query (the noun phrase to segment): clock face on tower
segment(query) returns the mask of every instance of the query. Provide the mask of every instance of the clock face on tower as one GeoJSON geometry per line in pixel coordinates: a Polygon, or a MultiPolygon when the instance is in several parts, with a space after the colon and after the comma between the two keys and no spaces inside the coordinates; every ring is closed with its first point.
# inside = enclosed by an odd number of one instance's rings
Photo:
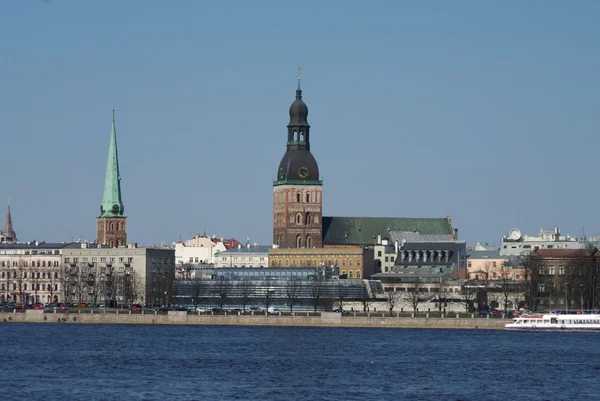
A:
{"type": "Polygon", "coordinates": [[[307,167],[303,166],[299,168],[298,171],[299,176],[303,179],[307,179],[309,176],[309,171],[307,167]]]}
{"type": "Polygon", "coordinates": [[[120,207],[119,206],[118,204],[114,204],[112,207],[112,211],[115,213],[119,212],[120,207]]]}

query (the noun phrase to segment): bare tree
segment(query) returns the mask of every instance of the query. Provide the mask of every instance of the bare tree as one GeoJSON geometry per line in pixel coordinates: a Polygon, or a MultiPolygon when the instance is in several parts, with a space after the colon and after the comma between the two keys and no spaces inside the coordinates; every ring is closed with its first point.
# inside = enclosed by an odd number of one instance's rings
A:
{"type": "Polygon", "coordinates": [[[78,305],[81,306],[83,300],[83,296],[87,289],[86,278],[87,273],[86,268],[87,263],[82,263],[78,266],[74,267],[71,271],[71,280],[73,281],[72,285],[77,298],[78,305]]]}
{"type": "Polygon", "coordinates": [[[38,296],[38,292],[40,289],[40,283],[41,281],[40,272],[35,270],[33,263],[32,266],[28,268],[28,271],[29,281],[31,285],[31,289],[34,293],[34,298],[33,302],[38,303],[39,301],[38,296]]]}
{"type": "Polygon", "coordinates": [[[264,292],[263,295],[263,304],[265,307],[267,311],[271,306],[273,302],[275,294],[275,292],[273,288],[267,287],[264,292]]]}
{"type": "Polygon", "coordinates": [[[237,292],[242,305],[243,312],[245,312],[246,307],[252,297],[256,291],[256,286],[250,280],[244,280],[237,284],[237,292]]]}
{"type": "Polygon", "coordinates": [[[19,301],[25,305],[27,296],[28,296],[27,291],[28,291],[27,286],[27,274],[28,272],[24,265],[23,261],[19,258],[17,266],[14,268],[14,272],[16,275],[15,280],[17,285],[17,289],[19,301]]]}
{"type": "Polygon", "coordinates": [[[115,268],[112,266],[107,266],[101,270],[101,284],[104,301],[107,307],[117,307],[117,302],[118,282],[119,278],[115,268]]]}
{"type": "Polygon", "coordinates": [[[199,277],[196,277],[191,281],[192,285],[192,302],[196,310],[199,304],[203,301],[207,294],[209,289],[207,281],[199,277]]]}
{"type": "Polygon", "coordinates": [[[443,281],[439,283],[439,289],[437,297],[435,300],[435,304],[437,309],[440,314],[441,315],[446,312],[447,303],[446,292],[445,294],[446,287],[446,283],[447,282],[443,281]]]}
{"type": "Polygon", "coordinates": [[[417,280],[412,288],[408,288],[406,293],[406,297],[409,303],[412,307],[413,311],[416,315],[418,309],[418,305],[420,302],[420,295],[421,283],[420,279],[417,279],[417,280]]]}
{"type": "Polygon", "coordinates": [[[57,290],[57,286],[60,281],[60,276],[61,270],[59,266],[54,266],[48,268],[47,274],[46,289],[49,293],[49,303],[55,303],[54,295],[57,290]]]}
{"type": "Polygon", "coordinates": [[[396,291],[389,291],[385,293],[386,305],[388,310],[391,316],[393,313],[393,311],[397,304],[401,301],[401,297],[399,293],[396,291]]]}
{"type": "Polygon", "coordinates": [[[339,308],[340,312],[343,313],[344,311],[344,304],[348,301],[350,293],[349,290],[348,286],[344,285],[341,281],[338,284],[335,293],[336,297],[335,298],[335,304],[337,308],[339,308]]]}
{"type": "Polygon", "coordinates": [[[575,257],[571,257],[566,266],[566,276],[565,276],[567,292],[570,299],[576,299],[581,309],[592,309],[594,303],[592,299],[598,297],[594,287],[596,284],[599,266],[595,250],[586,250],[575,257]]]}
{"type": "Polygon", "coordinates": [[[127,271],[119,275],[118,281],[120,284],[120,295],[122,299],[125,303],[129,305],[134,304],[139,297],[140,288],[140,284],[137,276],[134,271],[127,271]]]}
{"type": "Polygon", "coordinates": [[[11,277],[11,272],[10,268],[3,268],[2,273],[2,289],[3,293],[1,299],[4,301],[8,301],[9,297],[10,299],[11,284],[13,284],[11,277]]]}
{"type": "Polygon", "coordinates": [[[509,300],[514,293],[516,292],[517,288],[512,267],[508,266],[507,263],[501,262],[499,269],[499,284],[503,297],[504,311],[506,316],[509,300]]]}
{"type": "Polygon", "coordinates": [[[322,304],[327,294],[324,287],[319,279],[314,279],[310,285],[309,292],[310,296],[312,305],[316,314],[318,309],[322,304]]]}
{"type": "Polygon", "coordinates": [[[231,284],[222,276],[220,276],[217,281],[218,281],[217,285],[214,288],[214,294],[216,295],[219,307],[219,309],[223,309],[227,302],[231,288],[231,284]]]}
{"type": "Polygon", "coordinates": [[[477,291],[474,288],[468,287],[465,282],[462,287],[460,293],[462,302],[466,312],[471,312],[477,295],[477,291]]]}
{"type": "Polygon", "coordinates": [[[292,313],[293,307],[298,301],[299,296],[300,292],[300,285],[298,279],[290,278],[286,284],[285,292],[286,298],[286,302],[292,313]]]}
{"type": "Polygon", "coordinates": [[[102,286],[101,277],[98,273],[98,268],[94,266],[88,266],[87,274],[83,277],[86,282],[87,291],[90,296],[90,302],[97,304],[102,290],[102,286]]]}
{"type": "Polygon", "coordinates": [[[363,312],[365,312],[366,313],[372,301],[371,295],[368,287],[368,283],[364,281],[362,283],[362,287],[360,293],[359,301],[360,301],[363,307],[363,312]]]}
{"type": "Polygon", "coordinates": [[[521,262],[523,267],[524,285],[524,291],[525,301],[528,307],[534,311],[536,311],[539,303],[539,287],[542,282],[542,278],[545,268],[543,262],[539,256],[534,253],[529,254],[521,257],[521,262]]]}

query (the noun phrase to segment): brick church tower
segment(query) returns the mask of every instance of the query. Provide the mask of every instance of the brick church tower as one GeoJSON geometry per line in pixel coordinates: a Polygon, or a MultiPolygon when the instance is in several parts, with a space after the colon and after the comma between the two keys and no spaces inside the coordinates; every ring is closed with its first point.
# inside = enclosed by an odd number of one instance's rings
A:
{"type": "Polygon", "coordinates": [[[119,173],[118,158],[116,135],[114,113],[113,109],[113,117],[105,181],[103,198],[100,209],[101,213],[97,220],[97,240],[98,244],[108,245],[110,247],[114,247],[125,246],[127,242],[126,223],[127,218],[123,215],[124,207],[121,197],[121,193],[120,182],[121,178],[119,173]]]}
{"type": "Polygon", "coordinates": [[[298,87],[296,91],[296,99],[289,108],[290,121],[288,125],[287,142],[287,150],[280,163],[277,173],[277,180],[273,182],[273,219],[273,243],[282,248],[322,248],[322,182],[319,178],[319,171],[317,163],[310,151],[310,127],[307,121],[308,109],[302,98],[302,91],[300,87],[300,81],[298,77],[298,87]]]}

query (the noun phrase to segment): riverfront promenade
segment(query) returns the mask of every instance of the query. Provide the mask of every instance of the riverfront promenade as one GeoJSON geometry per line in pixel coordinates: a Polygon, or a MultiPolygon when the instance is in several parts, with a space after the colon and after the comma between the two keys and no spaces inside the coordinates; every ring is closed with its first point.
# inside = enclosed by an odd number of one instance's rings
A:
{"type": "Polygon", "coordinates": [[[493,318],[479,318],[463,317],[459,318],[395,317],[386,316],[382,313],[371,313],[366,316],[356,316],[352,314],[342,316],[341,313],[323,312],[318,316],[307,316],[307,312],[296,312],[292,315],[262,314],[248,315],[234,313],[225,315],[200,314],[174,311],[163,314],[150,313],[146,314],[131,314],[127,311],[120,313],[55,313],[36,310],[28,310],[24,313],[6,312],[0,312],[0,324],[8,324],[16,322],[28,323],[79,324],[142,324],[207,325],[273,326],[324,327],[357,327],[380,328],[428,328],[451,329],[502,329],[507,321],[503,319],[493,318]]]}

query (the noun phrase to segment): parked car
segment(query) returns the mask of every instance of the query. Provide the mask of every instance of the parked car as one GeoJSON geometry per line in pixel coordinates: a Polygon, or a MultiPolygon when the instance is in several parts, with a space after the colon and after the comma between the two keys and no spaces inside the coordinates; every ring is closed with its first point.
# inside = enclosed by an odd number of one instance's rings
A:
{"type": "Polygon", "coordinates": [[[142,309],[142,305],[136,304],[132,304],[129,309],[132,311],[141,311],[142,309]]]}
{"type": "Polygon", "coordinates": [[[268,309],[268,313],[276,313],[280,312],[279,309],[278,309],[274,307],[269,307],[268,309]]]}

